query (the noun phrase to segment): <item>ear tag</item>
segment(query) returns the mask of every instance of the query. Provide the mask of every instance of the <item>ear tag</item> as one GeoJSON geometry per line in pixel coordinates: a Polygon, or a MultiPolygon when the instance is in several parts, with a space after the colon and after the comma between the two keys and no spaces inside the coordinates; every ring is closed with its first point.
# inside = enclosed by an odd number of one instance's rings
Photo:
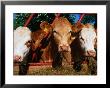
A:
{"type": "Polygon", "coordinates": [[[48,29],[46,28],[45,27],[44,31],[47,35],[48,33],[48,29]]]}

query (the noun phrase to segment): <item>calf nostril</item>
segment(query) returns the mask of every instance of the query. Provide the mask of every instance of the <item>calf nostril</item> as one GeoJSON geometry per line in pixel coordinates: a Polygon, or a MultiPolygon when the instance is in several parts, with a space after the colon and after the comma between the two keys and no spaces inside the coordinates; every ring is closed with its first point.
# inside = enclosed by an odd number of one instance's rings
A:
{"type": "Polygon", "coordinates": [[[18,61],[16,62],[20,61],[21,57],[22,56],[15,55],[17,56],[14,56],[15,61],[18,61]]]}
{"type": "Polygon", "coordinates": [[[63,49],[63,46],[60,46],[61,49],[63,49]]]}
{"type": "Polygon", "coordinates": [[[65,45],[61,45],[60,48],[62,51],[68,51],[69,50],[69,46],[65,45]]]}

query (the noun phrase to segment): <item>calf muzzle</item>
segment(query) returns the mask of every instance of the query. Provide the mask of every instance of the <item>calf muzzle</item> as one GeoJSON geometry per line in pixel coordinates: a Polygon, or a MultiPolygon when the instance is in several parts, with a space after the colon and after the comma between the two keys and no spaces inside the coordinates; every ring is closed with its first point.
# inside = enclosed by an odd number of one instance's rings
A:
{"type": "Polygon", "coordinates": [[[92,50],[88,50],[90,51],[87,51],[87,56],[95,57],[96,56],[96,52],[92,50]]]}
{"type": "Polygon", "coordinates": [[[59,51],[63,52],[67,52],[70,51],[70,46],[68,45],[60,45],[59,47],[59,51]]]}

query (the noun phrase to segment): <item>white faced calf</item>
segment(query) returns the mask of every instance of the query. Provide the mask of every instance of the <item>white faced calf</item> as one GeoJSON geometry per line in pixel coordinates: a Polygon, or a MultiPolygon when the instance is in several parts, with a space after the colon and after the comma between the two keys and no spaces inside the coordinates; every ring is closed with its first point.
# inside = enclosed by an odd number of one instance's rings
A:
{"type": "Polygon", "coordinates": [[[82,48],[84,52],[84,56],[88,56],[95,57],[96,55],[95,46],[94,48],[96,41],[96,33],[93,26],[90,24],[86,24],[82,29],[79,34],[79,40],[81,47],[82,48]]]}
{"type": "Polygon", "coordinates": [[[15,62],[19,62],[23,61],[23,58],[27,56],[29,52],[30,48],[31,32],[29,29],[30,28],[24,27],[19,27],[15,30],[14,31],[14,60],[15,62]]]}

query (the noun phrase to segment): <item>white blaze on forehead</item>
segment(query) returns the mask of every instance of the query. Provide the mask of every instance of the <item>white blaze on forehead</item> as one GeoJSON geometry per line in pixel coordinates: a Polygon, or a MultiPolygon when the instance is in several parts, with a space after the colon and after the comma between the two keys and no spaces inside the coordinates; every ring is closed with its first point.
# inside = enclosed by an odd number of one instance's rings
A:
{"type": "Polygon", "coordinates": [[[82,28],[81,34],[81,38],[82,37],[85,39],[89,39],[87,38],[91,39],[92,37],[92,39],[96,37],[96,34],[93,28],[82,28]]]}
{"type": "Polygon", "coordinates": [[[14,55],[16,55],[21,56],[22,60],[24,56],[25,58],[25,55],[29,52],[29,48],[24,44],[28,41],[31,40],[31,31],[26,27],[19,27],[15,30],[14,31],[14,55]]]}
{"type": "Polygon", "coordinates": [[[91,28],[82,28],[81,32],[80,33],[80,37],[79,35],[80,39],[81,45],[84,49],[85,47],[85,51],[90,50],[96,51],[94,49],[94,42],[95,44],[94,39],[96,38],[96,34],[93,27],[89,27],[91,28]]]}

